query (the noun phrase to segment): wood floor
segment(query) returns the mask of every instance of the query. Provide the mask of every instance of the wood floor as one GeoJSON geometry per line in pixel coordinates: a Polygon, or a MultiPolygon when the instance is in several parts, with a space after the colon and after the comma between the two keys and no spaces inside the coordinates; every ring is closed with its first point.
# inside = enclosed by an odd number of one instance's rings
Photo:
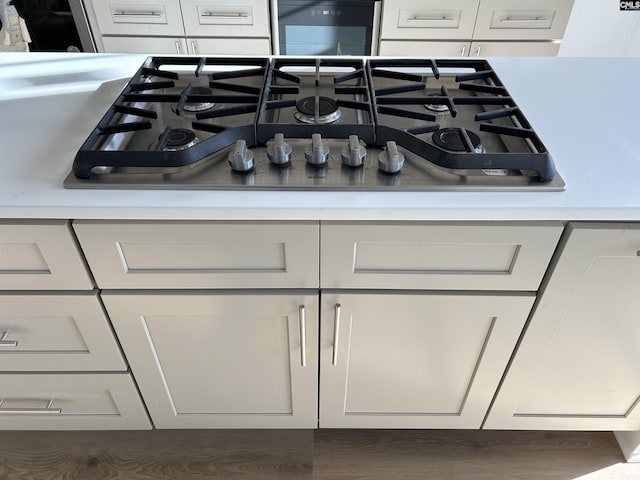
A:
{"type": "Polygon", "coordinates": [[[640,480],[640,464],[625,464],[612,434],[605,432],[501,432],[479,431],[397,431],[381,430],[249,431],[182,430],[176,431],[126,432],[0,432],[0,480],[71,479],[87,480],[104,479],[136,480],[143,479],[228,479],[269,480],[273,479],[344,480],[407,480],[426,479],[451,480],[640,480]]]}

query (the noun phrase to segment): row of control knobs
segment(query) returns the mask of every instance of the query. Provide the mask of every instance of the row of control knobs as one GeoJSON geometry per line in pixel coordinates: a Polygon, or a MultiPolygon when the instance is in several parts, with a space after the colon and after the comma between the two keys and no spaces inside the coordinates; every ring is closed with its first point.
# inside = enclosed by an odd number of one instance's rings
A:
{"type": "MultiPolygon", "coordinates": [[[[267,142],[267,155],[272,165],[285,166],[290,163],[293,149],[289,143],[285,142],[284,134],[278,132],[271,141],[267,142]]],[[[235,144],[233,149],[228,156],[229,164],[234,171],[241,172],[248,172],[254,168],[254,153],[247,148],[245,140],[238,140],[235,144]]],[[[378,168],[386,173],[394,174],[400,172],[404,164],[404,155],[399,152],[395,142],[390,141],[386,143],[386,148],[378,155],[378,168]]],[[[341,151],[341,158],[344,165],[356,168],[362,166],[368,152],[355,134],[348,137],[348,143],[341,151]]],[[[319,132],[312,135],[311,144],[306,147],[304,152],[307,163],[319,167],[326,165],[330,154],[329,146],[323,140],[319,132]]]]}

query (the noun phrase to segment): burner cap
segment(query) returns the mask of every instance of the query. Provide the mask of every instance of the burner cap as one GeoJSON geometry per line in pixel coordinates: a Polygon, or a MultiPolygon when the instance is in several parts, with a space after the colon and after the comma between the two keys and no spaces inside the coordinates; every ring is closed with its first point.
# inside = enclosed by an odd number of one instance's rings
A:
{"type": "MultiPolygon", "coordinates": [[[[425,104],[424,107],[429,110],[436,112],[447,112],[449,109],[447,104],[443,104],[437,103],[439,104],[425,104]]],[[[439,93],[434,92],[427,95],[427,97],[438,97],[442,95],[439,93]]]]}
{"type": "MultiPolygon", "coordinates": [[[[466,152],[466,150],[461,132],[462,128],[444,128],[435,132],[432,137],[433,142],[439,147],[454,152],[466,152]]],[[[483,153],[485,150],[481,143],[480,137],[475,133],[467,129],[465,130],[473,146],[476,153],[483,153]]]]}
{"type": "MultiPolygon", "coordinates": [[[[183,110],[184,112],[193,113],[197,113],[209,110],[215,106],[215,102],[188,102],[184,105],[183,110]]],[[[191,89],[191,95],[212,95],[213,93],[211,89],[207,87],[203,86],[196,86],[191,89]]],[[[175,113],[177,110],[177,105],[173,105],[172,109],[175,113]]]]}
{"type": "Polygon", "coordinates": [[[177,151],[184,150],[198,143],[199,141],[194,132],[188,129],[181,128],[177,128],[172,130],[167,140],[164,150],[169,151],[177,151]]]}
{"type": "Polygon", "coordinates": [[[314,124],[316,123],[315,114],[316,98],[318,102],[318,119],[317,123],[322,124],[332,123],[338,120],[342,113],[335,99],[323,96],[316,97],[310,96],[301,99],[297,101],[296,106],[297,111],[293,114],[298,120],[304,123],[314,124]]]}

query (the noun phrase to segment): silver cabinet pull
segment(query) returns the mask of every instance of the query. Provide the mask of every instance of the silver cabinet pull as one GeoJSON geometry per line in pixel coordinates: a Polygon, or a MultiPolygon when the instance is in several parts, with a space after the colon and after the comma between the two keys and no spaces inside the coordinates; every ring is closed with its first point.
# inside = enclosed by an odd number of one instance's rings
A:
{"type": "Polygon", "coordinates": [[[178,54],[182,54],[182,50],[180,41],[175,41],[176,51],[178,54]]]}
{"type": "Polygon", "coordinates": [[[198,52],[196,48],[196,44],[194,40],[191,41],[191,46],[192,52],[193,54],[197,54],[198,52]]]}
{"type": "Polygon", "coordinates": [[[117,17],[130,16],[141,16],[158,17],[162,16],[160,12],[151,11],[143,12],[145,11],[140,12],[132,11],[119,11],[113,13],[113,16],[117,17]]]}
{"type": "Polygon", "coordinates": [[[518,18],[506,17],[499,20],[503,23],[536,23],[545,22],[549,21],[549,19],[544,17],[536,17],[518,18]]]}
{"type": "Polygon", "coordinates": [[[7,340],[9,333],[8,331],[4,331],[0,336],[0,347],[17,347],[18,345],[18,341],[14,340],[7,340]]]}
{"type": "Polygon", "coordinates": [[[46,407],[42,408],[1,408],[4,400],[0,400],[0,414],[37,414],[61,414],[62,412],[60,408],[52,408],[53,400],[49,400],[46,407]]]}
{"type": "Polygon", "coordinates": [[[299,313],[300,342],[301,362],[301,367],[306,367],[307,362],[306,359],[306,323],[305,306],[300,304],[298,313],[299,313]]]}
{"type": "Polygon", "coordinates": [[[335,304],[334,322],[333,343],[332,365],[337,366],[338,360],[338,350],[339,334],[341,311],[341,304],[335,304]]]}
{"type": "Polygon", "coordinates": [[[230,19],[243,18],[248,18],[248,14],[244,12],[234,12],[224,13],[210,12],[206,12],[201,14],[202,17],[228,18],[230,19]]]}
{"type": "Polygon", "coordinates": [[[478,44],[476,51],[475,56],[478,57],[480,56],[481,50],[482,45],[480,44],[478,44]]]}
{"type": "Polygon", "coordinates": [[[460,52],[460,56],[463,57],[465,56],[466,52],[467,45],[465,44],[463,44],[460,52]]]}
{"type": "Polygon", "coordinates": [[[415,16],[407,18],[407,21],[454,21],[455,19],[454,17],[442,16],[415,16]]]}

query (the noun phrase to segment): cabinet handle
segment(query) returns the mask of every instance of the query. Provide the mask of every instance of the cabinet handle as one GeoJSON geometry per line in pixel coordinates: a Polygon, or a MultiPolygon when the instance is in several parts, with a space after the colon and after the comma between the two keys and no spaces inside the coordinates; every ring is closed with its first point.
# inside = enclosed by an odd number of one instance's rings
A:
{"type": "Polygon", "coordinates": [[[501,23],[535,23],[546,22],[550,19],[543,17],[539,17],[519,18],[506,17],[501,19],[501,23]]]}
{"type": "Polygon", "coordinates": [[[415,16],[407,18],[407,21],[454,21],[455,19],[454,17],[442,16],[415,16]]]}
{"type": "Polygon", "coordinates": [[[306,323],[305,306],[300,304],[299,309],[299,324],[300,330],[301,362],[301,366],[305,368],[307,363],[306,360],[306,323]]]}
{"type": "Polygon", "coordinates": [[[7,340],[9,333],[8,331],[4,331],[0,337],[0,347],[17,347],[19,343],[15,340],[7,340]]]}
{"type": "Polygon", "coordinates": [[[341,311],[341,304],[335,304],[334,322],[333,343],[332,365],[337,366],[338,360],[338,350],[339,334],[341,311]]]}
{"type": "Polygon", "coordinates": [[[476,51],[475,56],[478,57],[480,56],[481,50],[482,45],[480,44],[478,44],[476,51]]]}
{"type": "MultiPolygon", "coordinates": [[[[1,414],[61,414],[62,412],[60,408],[51,408],[54,400],[49,400],[46,407],[42,408],[0,408],[0,413],[1,414]]],[[[3,405],[4,400],[0,400],[0,407],[3,405]]]]}
{"type": "Polygon", "coordinates": [[[191,49],[193,54],[197,54],[198,52],[196,48],[196,45],[194,40],[193,40],[189,43],[191,43],[191,49]]]}
{"type": "Polygon", "coordinates": [[[200,15],[203,17],[228,18],[230,19],[239,18],[248,18],[248,14],[244,12],[228,13],[205,12],[200,15]]]}
{"type": "Polygon", "coordinates": [[[132,12],[124,11],[113,12],[113,16],[117,17],[130,16],[141,16],[160,17],[162,13],[153,11],[143,12],[138,12],[130,11],[132,12]]]}
{"type": "Polygon", "coordinates": [[[463,44],[460,52],[460,56],[463,57],[465,56],[466,52],[467,45],[465,44],[463,44]]]}
{"type": "Polygon", "coordinates": [[[176,51],[178,54],[182,54],[182,50],[180,41],[175,41],[176,51]]]}

